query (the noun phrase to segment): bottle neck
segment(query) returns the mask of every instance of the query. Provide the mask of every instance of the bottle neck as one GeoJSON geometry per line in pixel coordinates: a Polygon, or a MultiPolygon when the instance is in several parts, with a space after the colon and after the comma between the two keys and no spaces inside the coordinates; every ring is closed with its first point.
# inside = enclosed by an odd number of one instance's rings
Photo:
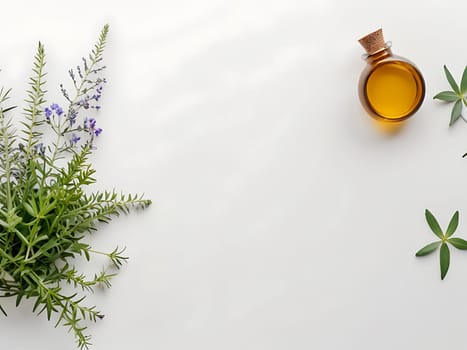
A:
{"type": "Polygon", "coordinates": [[[369,64],[373,64],[388,57],[392,56],[392,52],[390,48],[389,47],[370,55],[369,54],[366,58],[367,63],[369,64]]]}

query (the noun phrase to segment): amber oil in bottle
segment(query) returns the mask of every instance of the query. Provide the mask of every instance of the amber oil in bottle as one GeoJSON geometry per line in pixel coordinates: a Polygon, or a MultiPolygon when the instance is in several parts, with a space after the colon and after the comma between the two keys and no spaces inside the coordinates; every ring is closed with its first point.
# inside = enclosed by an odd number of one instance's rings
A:
{"type": "Polygon", "coordinates": [[[377,119],[386,121],[395,122],[405,120],[414,114],[422,104],[425,94],[425,85],[423,77],[421,73],[413,63],[402,57],[393,54],[391,50],[391,44],[385,42],[383,37],[382,28],[360,39],[359,41],[365,49],[367,54],[363,56],[367,63],[366,67],[362,72],[359,83],[359,95],[362,105],[371,116],[377,119]]]}

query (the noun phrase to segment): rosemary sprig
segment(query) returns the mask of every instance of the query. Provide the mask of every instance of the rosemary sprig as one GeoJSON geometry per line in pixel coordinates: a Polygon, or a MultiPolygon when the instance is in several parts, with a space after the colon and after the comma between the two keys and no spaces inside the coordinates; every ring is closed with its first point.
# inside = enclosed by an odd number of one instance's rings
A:
{"type": "Polygon", "coordinates": [[[446,232],[443,232],[438,222],[431,212],[427,208],[425,211],[425,218],[431,230],[440,240],[430,243],[419,250],[416,254],[417,257],[425,256],[435,251],[440,247],[440,265],[441,279],[444,279],[448,271],[450,264],[450,253],[448,243],[458,249],[467,250],[467,241],[463,239],[452,236],[457,229],[459,221],[459,211],[455,212],[450,221],[446,232]]]}
{"type": "Polygon", "coordinates": [[[452,126],[455,122],[461,118],[465,121],[467,120],[462,116],[463,104],[467,107],[467,65],[465,68],[462,76],[460,85],[457,84],[446,65],[444,67],[444,71],[449,84],[452,90],[450,91],[443,91],[439,93],[432,98],[437,99],[450,103],[454,103],[451,113],[450,121],[449,126],[452,126]]]}
{"type": "MultiPolygon", "coordinates": [[[[92,292],[96,285],[111,286],[111,278],[116,274],[102,269],[91,278],[79,272],[73,264],[74,260],[80,256],[90,260],[94,254],[103,254],[109,258],[109,264],[118,269],[129,258],[123,255],[124,249],[116,248],[109,253],[96,251],[88,244],[83,242],[84,237],[97,229],[97,222],[109,223],[113,217],[133,209],[146,208],[152,202],[140,195],[125,195],[114,190],[90,192],[84,189],[96,182],[89,156],[95,149],[94,143],[103,130],[97,127],[95,118],[80,118],[81,112],[96,113],[101,107],[97,105],[106,79],[99,76],[105,67],[100,65],[108,31],[107,24],[102,30],[97,43],[87,59],[83,58],[83,65],[76,68],[77,74],[70,70],[74,91],[72,99],[62,84],[61,90],[68,105],[64,110],[56,102],[46,107],[45,74],[45,48],[39,43],[33,65],[33,75],[30,79],[20,132],[14,129],[10,113],[14,107],[7,104],[10,90],[0,89],[0,297],[15,297],[17,307],[23,299],[34,299],[33,312],[45,313],[50,321],[55,314],[56,326],[63,324],[74,334],[79,349],[88,349],[92,342],[82,321],[102,319],[103,315],[96,307],[85,305],[86,292],[92,292]],[[67,283],[78,290],[68,295],[63,288],[67,283]],[[55,141],[47,145],[47,138],[45,125],[55,141]]],[[[5,308],[0,305],[0,311],[7,316],[5,308]]]]}

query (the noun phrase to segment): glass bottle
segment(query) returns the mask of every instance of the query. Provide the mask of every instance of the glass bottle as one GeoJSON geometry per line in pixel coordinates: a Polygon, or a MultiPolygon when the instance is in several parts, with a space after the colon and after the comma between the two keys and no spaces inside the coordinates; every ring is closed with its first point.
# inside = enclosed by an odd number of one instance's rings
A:
{"type": "Polygon", "coordinates": [[[402,121],[410,117],[418,110],[422,103],[425,95],[425,84],[422,74],[414,64],[408,60],[402,57],[393,54],[391,50],[391,43],[384,40],[382,28],[358,40],[365,49],[366,53],[363,57],[368,64],[361,74],[359,84],[359,95],[362,105],[371,116],[377,119],[392,122],[397,122],[402,121]]]}

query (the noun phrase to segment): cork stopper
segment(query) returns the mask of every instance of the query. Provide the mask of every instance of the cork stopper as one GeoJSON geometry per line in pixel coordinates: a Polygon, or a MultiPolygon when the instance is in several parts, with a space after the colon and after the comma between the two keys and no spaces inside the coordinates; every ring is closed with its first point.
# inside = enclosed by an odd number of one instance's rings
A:
{"type": "Polygon", "coordinates": [[[382,30],[381,28],[365,36],[358,40],[359,42],[364,48],[368,55],[372,55],[376,53],[385,49],[385,43],[382,30]]]}

